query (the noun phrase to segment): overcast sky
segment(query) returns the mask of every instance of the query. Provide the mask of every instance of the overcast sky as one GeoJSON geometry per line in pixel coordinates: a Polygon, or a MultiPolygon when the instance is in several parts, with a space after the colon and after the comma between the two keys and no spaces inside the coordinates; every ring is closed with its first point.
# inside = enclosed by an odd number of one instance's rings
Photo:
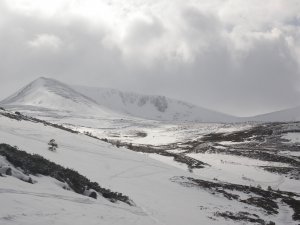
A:
{"type": "Polygon", "coordinates": [[[0,0],[0,98],[3,99],[18,89],[40,76],[57,79],[65,83],[115,88],[151,94],[160,94],[190,102],[205,107],[237,115],[250,115],[300,105],[300,0],[294,0],[122,0],[0,0]]]}

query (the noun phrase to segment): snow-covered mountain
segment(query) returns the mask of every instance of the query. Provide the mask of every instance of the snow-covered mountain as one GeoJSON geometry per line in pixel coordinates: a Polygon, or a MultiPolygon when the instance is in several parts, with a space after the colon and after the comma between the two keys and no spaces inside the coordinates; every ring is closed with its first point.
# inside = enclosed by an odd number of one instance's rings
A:
{"type": "Polygon", "coordinates": [[[37,109],[43,111],[52,110],[59,111],[74,112],[78,114],[86,113],[105,116],[113,113],[104,107],[100,107],[95,101],[77,92],[71,88],[67,85],[60,82],[56,80],[42,77],[40,77],[29,84],[9,97],[0,102],[1,106],[2,105],[24,109],[24,108],[37,109]]]}
{"type": "Polygon", "coordinates": [[[71,87],[59,81],[52,79],[40,77],[29,84],[9,97],[0,102],[0,104],[17,110],[48,111],[72,112],[78,115],[94,115],[98,117],[119,117],[117,118],[133,117],[153,120],[173,122],[229,122],[238,121],[235,117],[200,107],[181,101],[162,96],[146,95],[121,91],[113,89],[92,87],[74,86],[71,87]]]}
{"type": "Polygon", "coordinates": [[[247,119],[247,118],[244,119],[254,121],[273,122],[279,122],[296,121],[300,121],[300,106],[296,107],[290,108],[287,109],[273,112],[255,116],[247,119]]]}
{"type": "Polygon", "coordinates": [[[147,95],[130,92],[126,92],[114,89],[97,87],[73,86],[68,85],[53,79],[40,77],[12,95],[0,102],[0,105],[17,110],[43,113],[44,116],[50,115],[71,116],[95,116],[98,118],[116,118],[121,119],[130,118],[134,120],[138,120],[142,119],[173,122],[235,122],[258,121],[266,122],[295,121],[300,121],[300,106],[288,109],[250,117],[236,117],[204,108],[185,102],[163,96],[153,95],[147,95]]]}
{"type": "Polygon", "coordinates": [[[97,102],[99,105],[104,106],[114,111],[141,118],[165,121],[186,121],[193,122],[191,121],[202,122],[228,122],[237,121],[236,117],[225,114],[197,106],[181,101],[165,97],[166,96],[149,95],[137,94],[139,93],[126,92],[114,89],[96,87],[74,86],[72,88],[97,102]]]}

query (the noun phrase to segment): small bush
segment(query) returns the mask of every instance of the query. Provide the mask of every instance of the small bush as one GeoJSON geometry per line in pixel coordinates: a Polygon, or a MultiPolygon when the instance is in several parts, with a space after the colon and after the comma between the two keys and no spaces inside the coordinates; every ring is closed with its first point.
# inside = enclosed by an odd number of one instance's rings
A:
{"type": "Polygon", "coordinates": [[[136,133],[137,137],[146,137],[147,135],[147,133],[142,131],[140,131],[136,133]]]}
{"type": "Polygon", "coordinates": [[[268,186],[268,191],[272,191],[272,187],[270,186],[268,186]]]}
{"type": "Polygon", "coordinates": [[[54,139],[51,139],[48,144],[49,145],[48,149],[51,151],[55,151],[58,147],[58,145],[55,141],[54,139]]]}

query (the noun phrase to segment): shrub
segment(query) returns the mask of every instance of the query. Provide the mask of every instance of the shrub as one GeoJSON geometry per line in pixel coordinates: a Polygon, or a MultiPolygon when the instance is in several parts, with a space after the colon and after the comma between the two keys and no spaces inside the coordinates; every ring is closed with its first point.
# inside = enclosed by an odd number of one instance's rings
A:
{"type": "Polygon", "coordinates": [[[270,186],[268,186],[268,191],[272,191],[272,187],[270,186]]]}
{"type": "Polygon", "coordinates": [[[51,151],[55,151],[56,149],[57,147],[58,149],[58,146],[54,139],[51,139],[48,144],[49,145],[48,149],[51,151]]]}

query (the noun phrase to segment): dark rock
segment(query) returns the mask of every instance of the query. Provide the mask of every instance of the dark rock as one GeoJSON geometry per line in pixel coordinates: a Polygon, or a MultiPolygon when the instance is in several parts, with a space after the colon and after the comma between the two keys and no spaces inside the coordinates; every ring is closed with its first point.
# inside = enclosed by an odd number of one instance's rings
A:
{"type": "Polygon", "coordinates": [[[5,173],[6,175],[11,176],[12,174],[12,169],[10,168],[8,168],[5,173]]]}
{"type": "Polygon", "coordinates": [[[97,199],[97,193],[93,191],[93,193],[92,191],[89,195],[89,197],[96,199],[97,199]]]}

